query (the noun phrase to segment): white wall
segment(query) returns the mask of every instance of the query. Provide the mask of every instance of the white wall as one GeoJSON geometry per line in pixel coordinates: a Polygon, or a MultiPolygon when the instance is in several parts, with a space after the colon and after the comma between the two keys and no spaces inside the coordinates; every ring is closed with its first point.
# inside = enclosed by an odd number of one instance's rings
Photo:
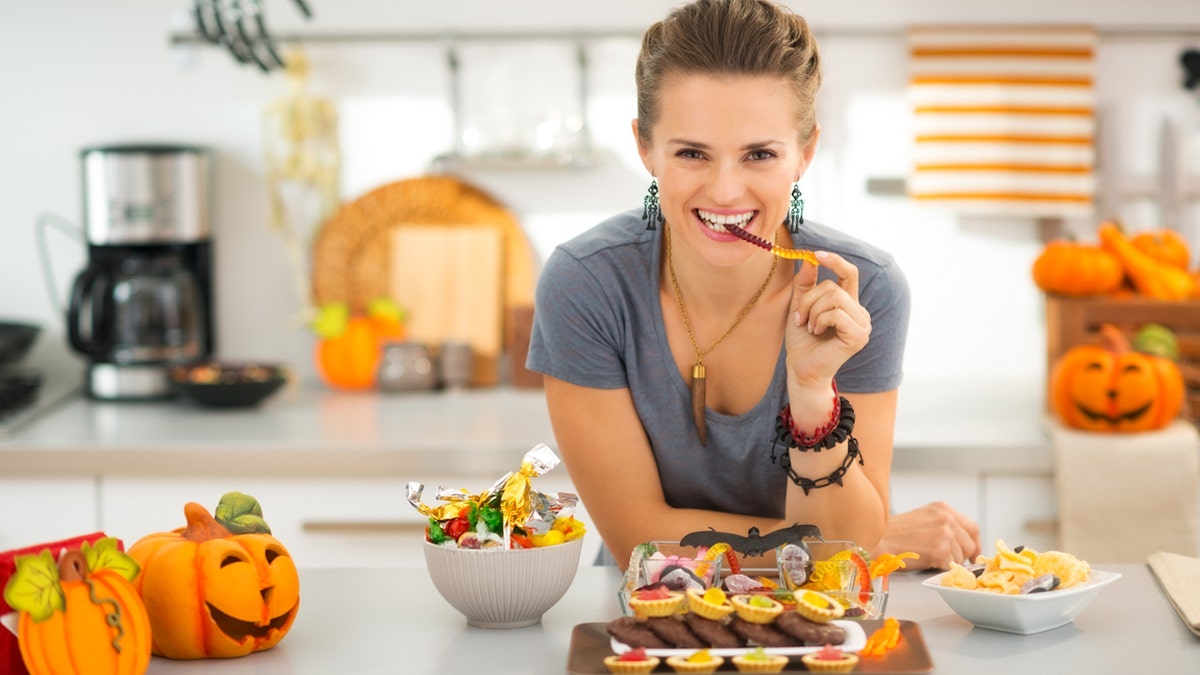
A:
{"type": "MultiPolygon", "coordinates": [[[[1120,158],[1122,175],[1155,172],[1160,121],[1169,116],[1198,138],[1198,99],[1182,91],[1178,52],[1200,42],[1200,20],[1193,0],[1128,3],[928,0],[900,3],[877,0],[848,3],[792,3],[821,31],[827,73],[819,111],[825,131],[816,166],[805,179],[806,215],[864,237],[894,252],[907,272],[914,292],[914,314],[906,368],[909,379],[1041,380],[1044,344],[1041,300],[1028,275],[1040,243],[1030,221],[959,222],[940,211],[920,211],[902,198],[870,196],[864,191],[867,177],[903,177],[908,166],[908,112],[905,104],[906,58],[900,27],[908,21],[1085,21],[1111,27],[1127,24],[1184,25],[1190,36],[1102,38],[1098,84],[1105,141],[1120,158]]],[[[47,210],[78,224],[81,210],[78,148],[99,143],[136,140],[203,144],[215,148],[219,352],[229,358],[282,358],[309,376],[311,337],[291,322],[297,308],[282,242],[267,226],[260,113],[267,104],[287,91],[283,75],[266,76],[212,48],[170,48],[167,37],[191,2],[42,0],[7,6],[0,35],[0,316],[45,322],[52,333],[63,330],[57,310],[46,296],[32,225],[47,210]]],[[[439,46],[420,43],[359,43],[310,46],[314,90],[336,100],[342,120],[343,195],[351,199],[377,185],[425,172],[431,159],[454,144],[444,57],[439,46]]],[[[492,192],[519,214],[540,255],[610,212],[639,206],[648,178],[636,160],[629,131],[636,38],[624,38],[592,44],[590,126],[608,161],[592,171],[467,173],[465,177],[492,192]]],[[[676,3],[663,0],[592,2],[470,0],[432,5],[378,0],[310,0],[316,19],[309,25],[300,20],[290,0],[267,1],[270,23],[276,31],[490,30],[603,28],[635,33],[676,3]]],[[[51,259],[60,297],[82,262],[81,244],[51,231],[51,259]]],[[[1136,228],[1157,226],[1154,210],[1129,205],[1121,214],[1136,228]]],[[[1069,223],[1086,237],[1093,222],[1069,223]]]]}

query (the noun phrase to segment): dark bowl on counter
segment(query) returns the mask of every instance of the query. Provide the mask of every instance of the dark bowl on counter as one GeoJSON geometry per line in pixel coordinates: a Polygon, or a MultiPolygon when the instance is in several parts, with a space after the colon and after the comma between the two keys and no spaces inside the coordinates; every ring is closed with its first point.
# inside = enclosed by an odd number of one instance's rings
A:
{"type": "Polygon", "coordinates": [[[257,405],[276,392],[289,380],[287,368],[277,364],[207,362],[198,364],[172,367],[169,372],[171,382],[175,390],[184,397],[202,406],[225,408],[249,407],[257,405]]]}
{"type": "Polygon", "coordinates": [[[17,363],[25,357],[41,332],[41,328],[37,325],[15,322],[0,322],[0,365],[8,365],[17,363]]]}

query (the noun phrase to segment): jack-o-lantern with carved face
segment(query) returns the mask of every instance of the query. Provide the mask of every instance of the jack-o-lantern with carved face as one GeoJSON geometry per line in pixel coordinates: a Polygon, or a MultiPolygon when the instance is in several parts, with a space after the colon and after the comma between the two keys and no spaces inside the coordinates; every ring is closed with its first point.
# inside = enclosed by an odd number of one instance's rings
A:
{"type": "Polygon", "coordinates": [[[1057,360],[1051,373],[1050,394],[1052,410],[1061,422],[1071,428],[1100,432],[1136,432],[1162,429],[1180,413],[1186,388],[1178,366],[1167,358],[1131,351],[1128,341],[1117,327],[1107,324],[1101,328],[1102,345],[1079,345],[1067,351],[1057,360]]]}
{"type": "Polygon", "coordinates": [[[232,658],[272,648],[286,635],[295,620],[299,603],[299,579],[295,564],[286,548],[269,531],[254,498],[231,492],[223,497],[214,518],[203,506],[193,502],[184,506],[187,528],[150,534],[137,541],[127,552],[143,569],[135,583],[150,618],[153,654],[177,659],[232,658]]]}

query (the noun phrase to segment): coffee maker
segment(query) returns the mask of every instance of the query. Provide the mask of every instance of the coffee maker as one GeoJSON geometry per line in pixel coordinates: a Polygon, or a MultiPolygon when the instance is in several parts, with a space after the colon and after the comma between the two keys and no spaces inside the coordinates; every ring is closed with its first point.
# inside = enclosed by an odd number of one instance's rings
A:
{"type": "Polygon", "coordinates": [[[87,147],[80,151],[83,171],[83,232],[87,247],[87,264],[73,281],[67,313],[67,333],[72,348],[88,358],[84,389],[91,398],[106,400],[156,399],[173,395],[167,373],[170,366],[204,359],[214,353],[212,229],[210,219],[210,153],[206,148],[180,145],[141,144],[87,147]]]}

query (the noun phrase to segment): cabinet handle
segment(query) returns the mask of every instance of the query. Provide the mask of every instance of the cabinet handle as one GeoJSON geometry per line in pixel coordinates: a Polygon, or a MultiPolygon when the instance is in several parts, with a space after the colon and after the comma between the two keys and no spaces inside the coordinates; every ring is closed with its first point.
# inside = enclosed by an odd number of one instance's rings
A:
{"type": "Polygon", "coordinates": [[[1057,535],[1059,530],[1059,520],[1052,518],[1045,519],[1033,519],[1025,521],[1023,529],[1030,534],[1053,535],[1057,535]]]}
{"type": "Polygon", "coordinates": [[[423,533],[427,524],[423,522],[385,521],[303,521],[300,528],[305,532],[315,533],[366,534],[393,533],[404,534],[423,533]]]}

